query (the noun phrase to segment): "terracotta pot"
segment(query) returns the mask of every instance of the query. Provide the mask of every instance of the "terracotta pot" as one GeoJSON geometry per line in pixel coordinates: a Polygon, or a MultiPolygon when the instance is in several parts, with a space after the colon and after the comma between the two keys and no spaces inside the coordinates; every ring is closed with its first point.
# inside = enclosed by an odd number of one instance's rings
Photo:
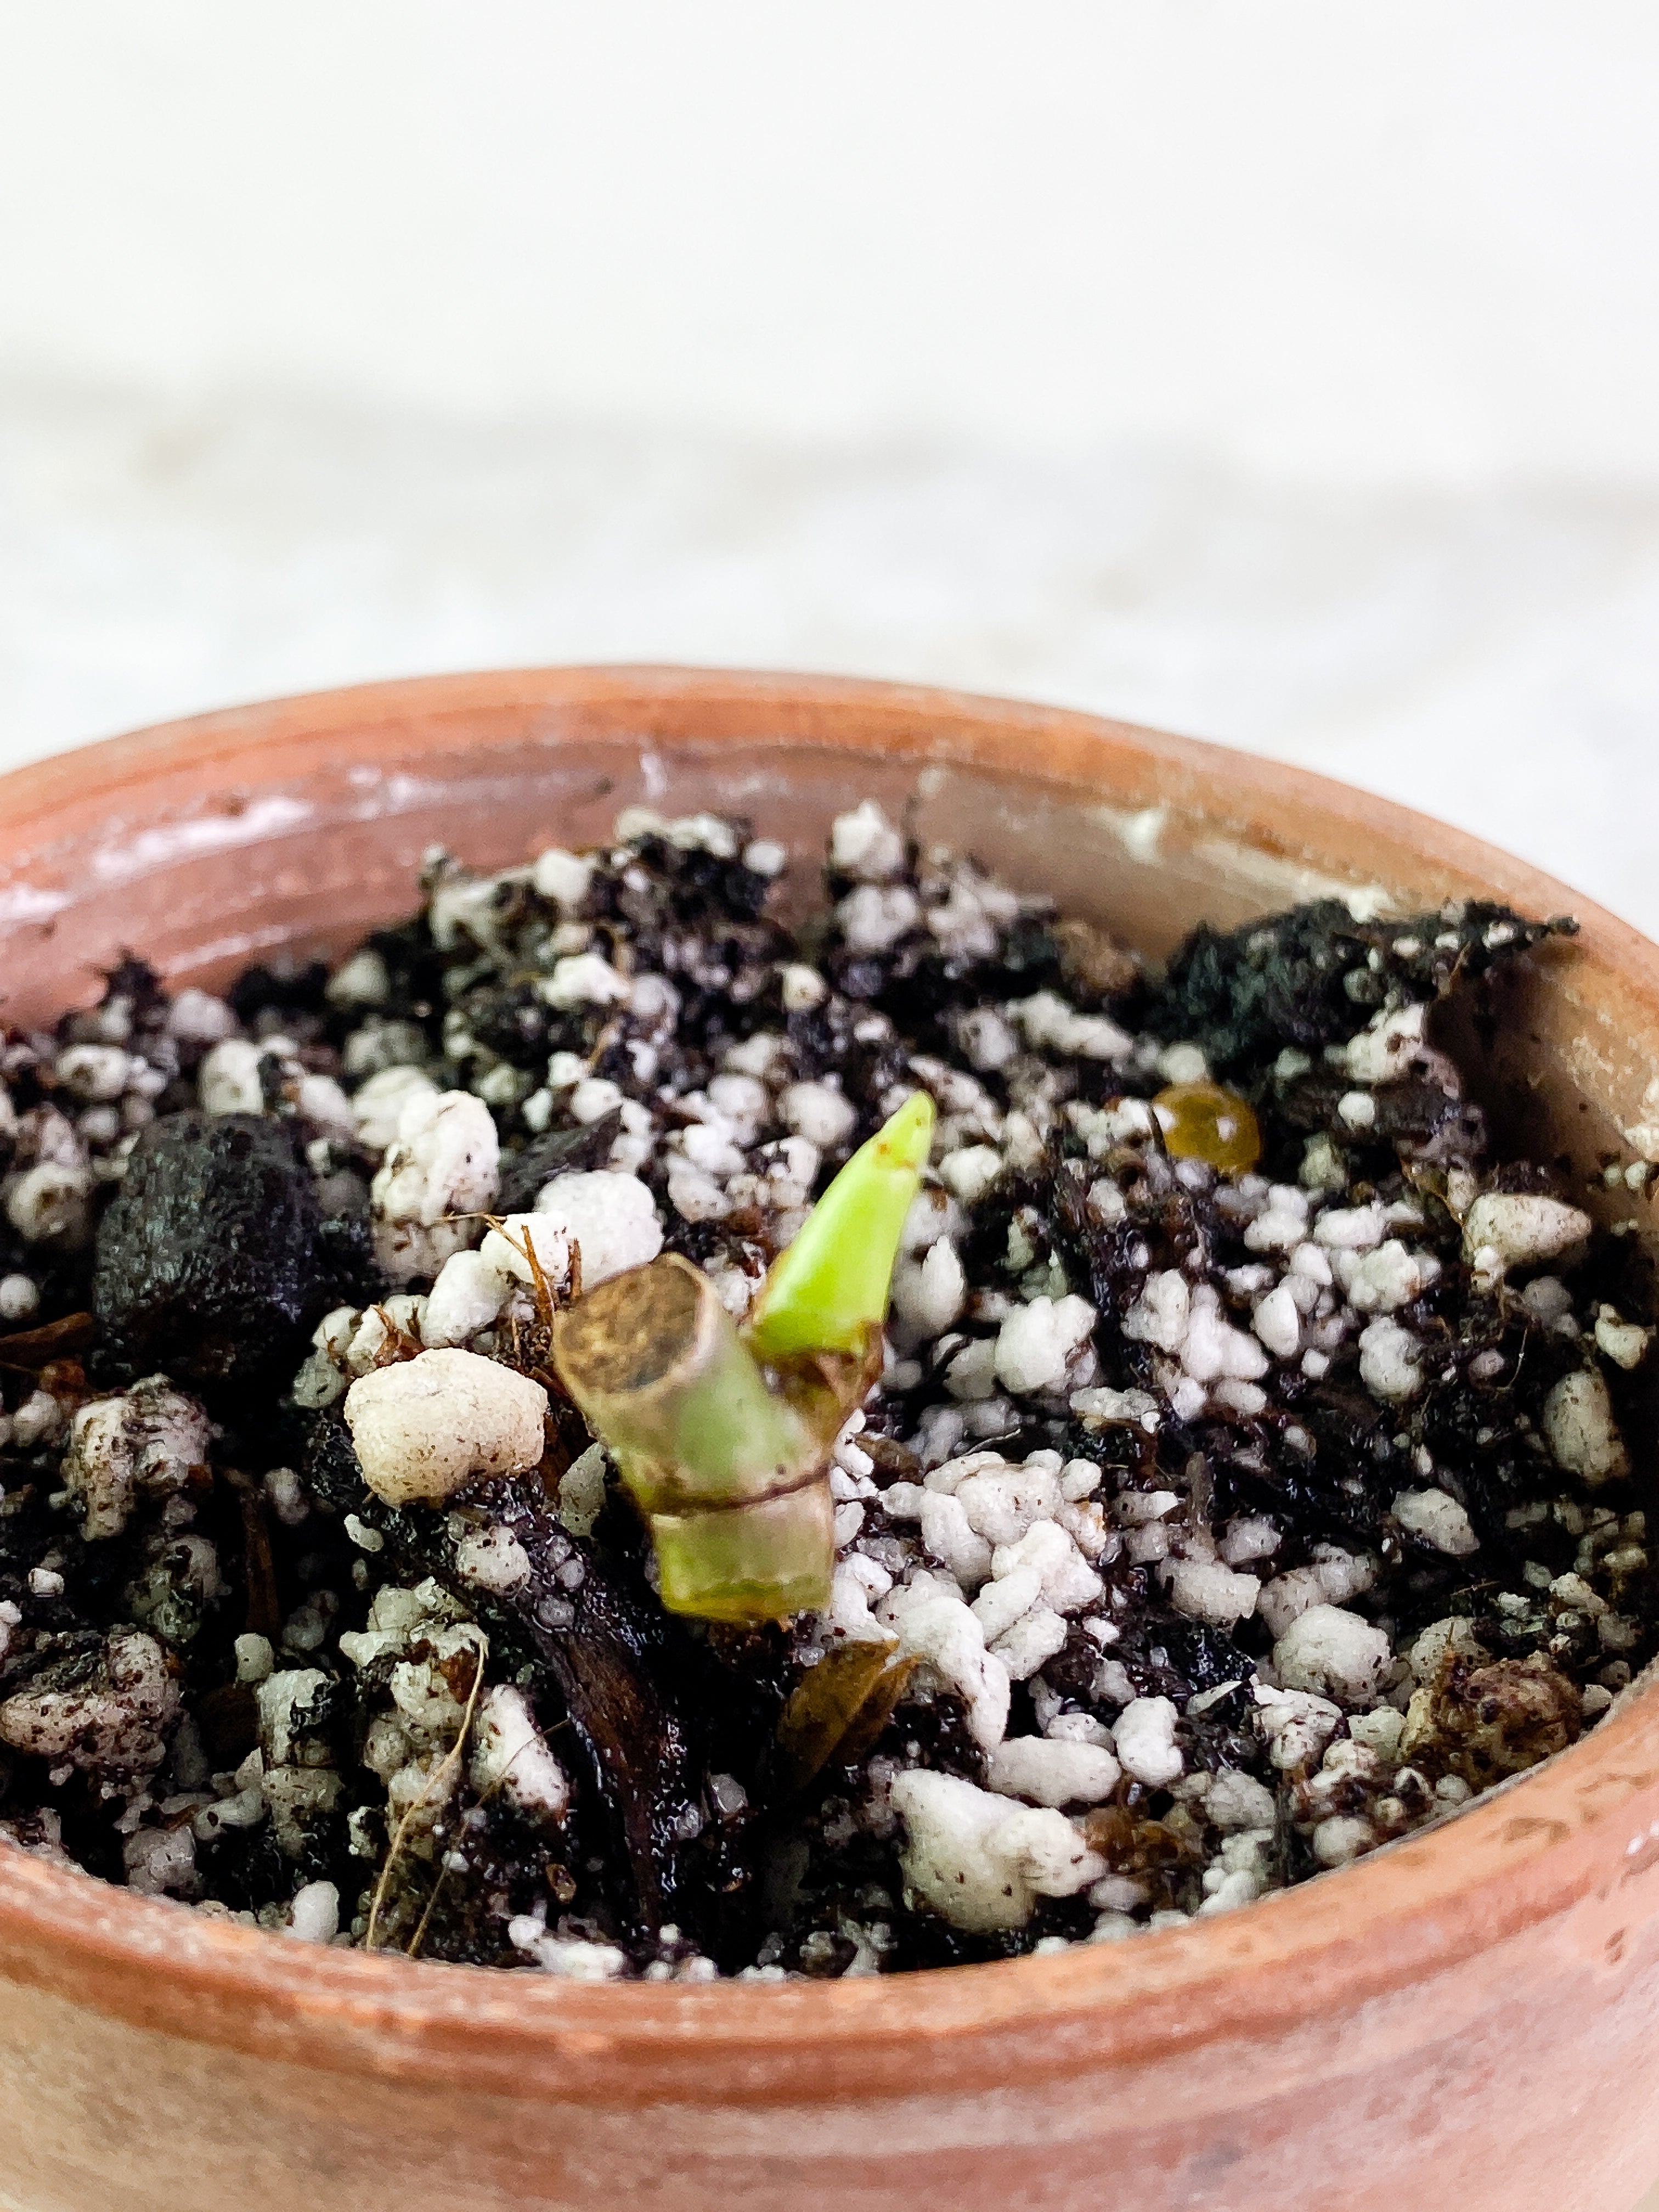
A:
{"type": "MultiPolygon", "coordinates": [[[[0,2204],[33,2212],[259,2212],[662,2205],[709,2212],[828,2202],[848,2212],[1017,2203],[1026,2208],[1480,2207],[1619,2212],[1659,2164],[1659,1708],[1642,1690],[1571,1751],[1449,1825],[1233,1917],[1013,1964],[823,1986],[594,1987],[301,1947],[0,1853],[0,2204]]],[[[1583,919],[1577,946],[1546,963],[1476,1059],[1516,1141],[1592,1168],[1639,1119],[1659,1068],[1659,952],[1522,864],[1419,817],[1297,772],[1086,716],[891,685],[647,669],[500,674],[394,684],[232,712],[147,732],[20,771],[0,782],[0,974],[13,1021],[91,995],[94,968],[128,945],[209,982],[278,942],[340,947],[364,925],[406,910],[420,851],[435,839],[487,865],[602,835],[620,804],[736,807],[811,852],[832,810],[866,792],[1158,950],[1200,915],[1227,921],[1335,885],[1421,904],[1472,891],[1583,919]]]]}

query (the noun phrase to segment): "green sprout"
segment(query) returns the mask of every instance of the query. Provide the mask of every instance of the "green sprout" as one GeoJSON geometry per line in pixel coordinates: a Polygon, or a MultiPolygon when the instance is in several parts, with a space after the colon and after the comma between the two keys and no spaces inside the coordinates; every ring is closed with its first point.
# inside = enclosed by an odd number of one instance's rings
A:
{"type": "Polygon", "coordinates": [[[932,1099],[918,1092],[846,1164],[769,1274],[747,1327],[739,1332],[702,1272],[676,1254],[609,1279],[556,1316],[551,1352],[557,1374],[594,1435],[605,1444],[651,1531],[665,1608],[731,1623],[782,1619],[828,1603],[834,1563],[833,1507],[827,1468],[834,1437],[879,1370],[882,1335],[903,1224],[927,1158],[933,1120],[932,1099]]]}
{"type": "Polygon", "coordinates": [[[763,1359],[775,1360],[803,1352],[860,1353],[868,1334],[884,1322],[902,1227],[928,1158],[935,1115],[933,1099],[918,1091],[848,1160],[767,1277],[745,1331],[750,1346],[763,1359]]]}

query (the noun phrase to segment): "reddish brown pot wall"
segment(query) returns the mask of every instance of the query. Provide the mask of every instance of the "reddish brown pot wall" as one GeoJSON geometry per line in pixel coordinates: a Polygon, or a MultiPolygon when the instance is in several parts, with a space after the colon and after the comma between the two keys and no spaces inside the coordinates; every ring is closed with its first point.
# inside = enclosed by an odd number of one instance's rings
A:
{"type": "MultiPolygon", "coordinates": [[[[651,2205],[789,2212],[812,2198],[854,2212],[986,2205],[1395,2212],[1402,2206],[1618,2212],[1659,2166],[1659,1711],[1644,1687],[1572,1751],[1451,1823],[1292,1893],[1202,1925],[999,1966],[828,1985],[592,1988],[307,1948],[219,1923],[0,1852],[0,2212],[273,2212],[651,2205]]],[[[1583,936],[1511,1000],[1480,1072],[1518,1141],[1592,1165],[1638,1119],[1659,1071],[1659,954],[1629,930],[1515,860],[1420,817],[1302,774],[1091,717],[883,684],[656,670],[584,670],[428,679],[275,703],[148,732],[0,779],[0,981],[14,1022],[91,994],[95,965],[129,945],[207,982],[277,941],[334,947],[409,905],[410,871],[434,839],[483,865],[602,835],[622,804],[736,807],[810,853],[833,811],[864,793],[1159,950],[1202,915],[1224,921],[1330,887],[1380,890],[1409,906],[1474,891],[1583,919],[1583,936]]]]}

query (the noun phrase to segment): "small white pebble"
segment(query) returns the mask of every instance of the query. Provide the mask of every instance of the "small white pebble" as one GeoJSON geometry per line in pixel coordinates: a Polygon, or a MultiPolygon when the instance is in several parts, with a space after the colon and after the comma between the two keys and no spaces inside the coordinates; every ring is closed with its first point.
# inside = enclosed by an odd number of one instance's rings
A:
{"type": "Polygon", "coordinates": [[[58,1054],[52,1066],[56,1081],[79,1099],[94,1104],[120,1098],[136,1067],[142,1071],[143,1065],[118,1046],[87,1043],[69,1047],[58,1054]]]}
{"type": "Polygon", "coordinates": [[[12,1226],[26,1243],[52,1245],[69,1250],[77,1249],[87,1243],[91,1227],[89,1204],[94,1178],[87,1169],[42,1159],[26,1170],[12,1184],[6,1197],[6,1214],[12,1226]]]}
{"type": "Polygon", "coordinates": [[[319,1944],[330,1943],[339,1930],[339,1893],[334,1883],[318,1880],[302,1887],[294,1896],[290,1908],[290,1932],[300,1940],[319,1944]]]}
{"type": "MultiPolygon", "coordinates": [[[[605,1170],[563,1175],[542,1188],[534,1206],[538,1224],[556,1224],[563,1231],[567,1243],[580,1249],[582,1281],[585,1290],[655,1258],[663,1247],[663,1231],[651,1190],[635,1176],[605,1170]]],[[[497,1251],[494,1231],[483,1248],[492,1260],[526,1280],[528,1266],[518,1255],[497,1251]]],[[[561,1279],[568,1270],[558,1269],[561,1279]]]]}
{"type": "Polygon", "coordinates": [[[948,1153],[939,1163],[939,1172],[941,1182],[965,1206],[973,1206],[985,1195],[1003,1170],[1002,1156],[995,1148],[986,1146],[969,1146],[948,1153]]]}
{"type": "Polygon", "coordinates": [[[591,858],[554,846],[539,854],[532,872],[532,886],[538,896],[556,904],[566,915],[577,912],[586,897],[595,865],[591,858]]]}
{"type": "Polygon", "coordinates": [[[1333,1209],[1322,1214],[1313,1226],[1314,1242],[1327,1249],[1363,1251],[1376,1246],[1382,1239],[1386,1224],[1383,1208],[1376,1203],[1358,1207],[1333,1209]]]}
{"type": "Polygon", "coordinates": [[[377,1553],[384,1548],[385,1539],[382,1534],[367,1525],[355,1513],[343,1516],[342,1526],[346,1535],[357,1548],[368,1553],[377,1553]]]}
{"type": "Polygon", "coordinates": [[[781,971],[780,981],[782,1002],[786,1012],[805,1012],[822,1003],[828,995],[829,987],[817,969],[799,962],[784,964],[781,971]]]}
{"type": "MultiPolygon", "coordinates": [[[[1348,1301],[1356,1311],[1365,1314],[1392,1312],[1418,1298],[1440,1275],[1439,1261],[1428,1253],[1411,1250],[1397,1239],[1390,1239],[1366,1255],[1346,1270],[1344,1278],[1348,1301]]],[[[1348,1256],[1339,1253],[1339,1261],[1348,1256]]]]}
{"type": "Polygon", "coordinates": [[[494,1324],[511,1290],[513,1279],[481,1251],[468,1250],[451,1255],[440,1270],[421,1318],[422,1343],[428,1349],[462,1346],[494,1324]]]}
{"type": "Polygon", "coordinates": [[[866,799],[853,810],[836,817],[832,824],[830,841],[830,865],[840,872],[867,883],[886,882],[900,873],[905,863],[905,842],[874,800],[866,799]]]}
{"type": "Polygon", "coordinates": [[[1254,1777],[1239,1770],[1222,1769],[1211,1777],[1204,1798],[1204,1810],[1210,1821],[1225,1834],[1273,1826],[1277,1808],[1272,1790],[1254,1777]]]}
{"type": "Polygon", "coordinates": [[[383,1006],[391,995],[391,980],[384,957],[371,947],[362,948],[336,969],[325,988],[325,996],[331,1004],[345,1006],[383,1006]]]}
{"type": "Polygon", "coordinates": [[[261,1634],[248,1632],[236,1637],[234,1645],[237,1682],[256,1686],[270,1677],[275,1665],[274,1651],[269,1639],[261,1634]]]}
{"type": "Polygon", "coordinates": [[[1037,1895],[1071,1896],[1106,1875],[1106,1863],[1086,1847],[1078,1829],[1057,1809],[1012,1807],[1007,1799],[954,1776],[918,1768],[900,1773],[891,1786],[891,1803],[906,1827],[902,1857],[907,1887],[957,1926],[979,1932],[1021,1926],[1029,1919],[1037,1895]]]}
{"type": "Polygon", "coordinates": [[[239,1024],[234,1011],[225,1000],[192,986],[178,992],[168,1009],[165,1023],[168,1034],[185,1043],[211,1045],[234,1035],[239,1024]]]}
{"type": "Polygon", "coordinates": [[[1187,1335],[1192,1295],[1186,1278],[1176,1270],[1155,1272],[1148,1276],[1139,1296],[1130,1307],[1122,1324],[1122,1334],[1133,1340],[1147,1342],[1171,1353],[1180,1351],[1187,1335]]]}
{"type": "Polygon", "coordinates": [[[1173,1606],[1183,1614],[1207,1620],[1218,1626],[1231,1627],[1254,1613],[1261,1586],[1257,1576],[1234,1571],[1213,1559],[1178,1559],[1168,1561],[1161,1571],[1173,1606]]]}
{"type": "Polygon", "coordinates": [[[952,1243],[942,1237],[932,1246],[920,1263],[902,1261],[896,1271],[892,1290],[892,1305],[896,1318],[917,1338],[925,1340],[938,1338],[957,1320],[965,1303],[967,1285],[962,1263],[952,1243]]]}
{"type": "Polygon", "coordinates": [[[741,855],[742,866],[751,872],[773,878],[782,873],[787,864],[787,848],[776,840],[762,838],[750,841],[744,848],[741,855]]]}
{"type": "Polygon", "coordinates": [[[592,1443],[571,1463],[560,1479],[556,1510],[559,1520],[573,1534],[586,1539],[604,1505],[609,1464],[602,1444],[592,1443]]]}
{"type": "Polygon", "coordinates": [[[878,952],[886,951],[916,926],[921,912],[915,894],[904,886],[878,887],[872,884],[862,884],[843,898],[834,911],[848,950],[856,952],[878,952]]]}

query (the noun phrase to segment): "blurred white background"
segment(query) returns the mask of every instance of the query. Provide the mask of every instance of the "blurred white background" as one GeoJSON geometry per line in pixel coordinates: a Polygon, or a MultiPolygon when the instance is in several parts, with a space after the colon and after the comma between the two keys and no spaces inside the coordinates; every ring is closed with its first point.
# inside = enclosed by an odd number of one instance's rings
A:
{"type": "Polygon", "coordinates": [[[212,0],[0,0],[0,759],[9,763],[144,720],[276,690],[489,661],[653,658],[846,669],[1024,692],[1164,723],[1316,765],[1481,830],[1659,931],[1647,820],[1659,798],[1658,13],[1641,0],[1046,0],[1041,9],[968,1],[300,0],[262,9],[212,0]]]}

